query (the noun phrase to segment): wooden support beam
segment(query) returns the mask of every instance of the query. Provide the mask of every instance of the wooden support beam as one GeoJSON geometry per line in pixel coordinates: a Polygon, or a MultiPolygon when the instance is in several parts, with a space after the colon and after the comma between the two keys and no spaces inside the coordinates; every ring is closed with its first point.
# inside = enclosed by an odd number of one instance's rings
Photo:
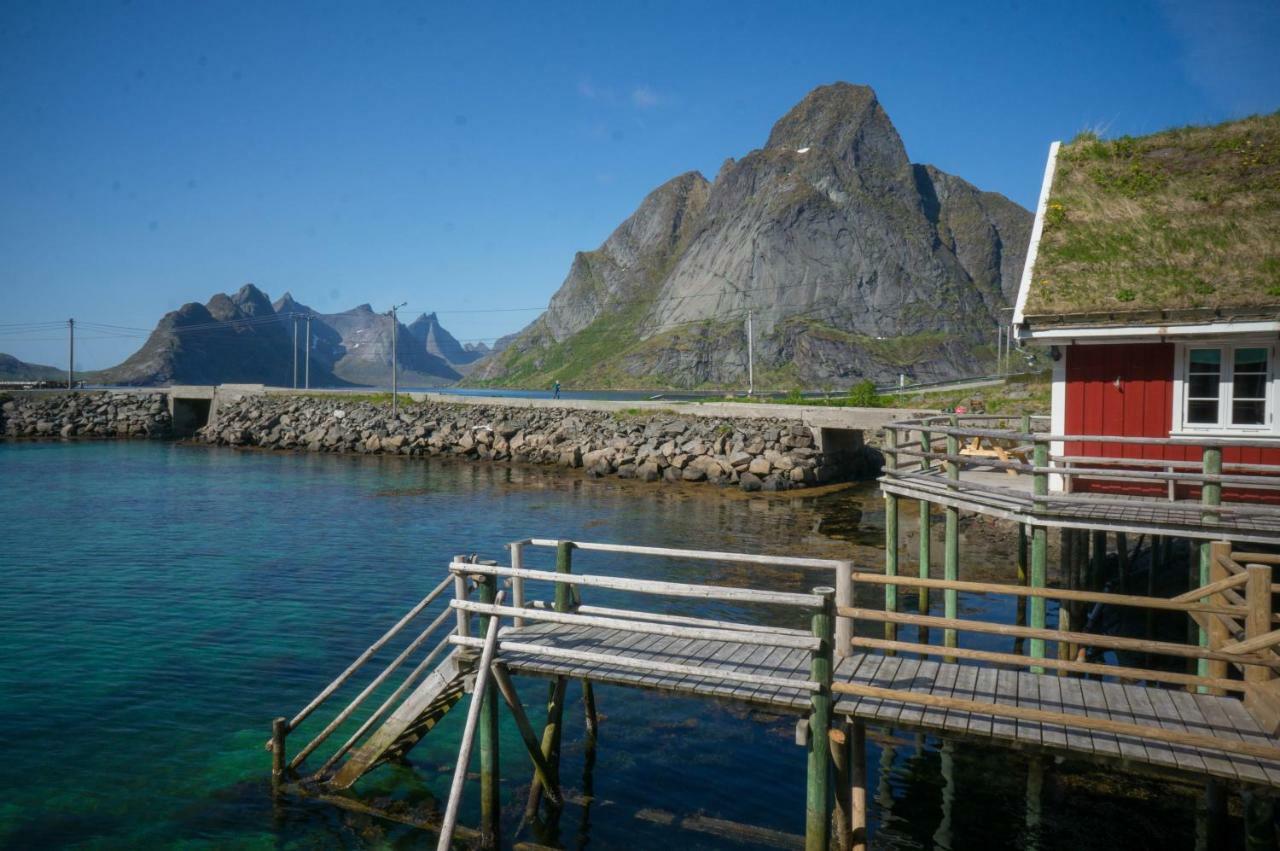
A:
{"type": "Polygon", "coordinates": [[[811,678],[820,687],[811,693],[809,719],[806,803],[805,851],[828,851],[832,807],[831,803],[829,735],[831,723],[834,626],[834,589],[829,587],[814,588],[814,593],[823,599],[823,606],[811,616],[812,635],[819,640],[819,647],[811,653],[811,678]]]}
{"type": "MultiPolygon", "coordinates": [[[[568,680],[560,675],[549,685],[546,723],[541,742],[541,751],[545,762],[550,766],[554,776],[559,777],[560,744],[562,735],[564,701],[568,680]]],[[[575,547],[574,542],[562,540],[557,543],[556,574],[563,576],[570,575],[572,568],[572,551],[575,547]]],[[[542,784],[538,782],[535,774],[525,812],[525,820],[532,820],[537,814],[541,799],[542,784]]],[[[555,608],[558,613],[567,613],[571,604],[568,584],[557,581],[555,588],[555,608]]]]}
{"type": "Polygon", "coordinates": [[[272,723],[271,747],[272,759],[271,781],[273,794],[279,795],[283,787],[285,776],[286,754],[285,744],[288,731],[288,719],[281,717],[276,717],[272,723]]]}
{"type": "Polygon", "coordinates": [[[508,707],[534,766],[537,782],[541,783],[547,797],[556,806],[562,805],[563,799],[555,769],[544,757],[537,737],[524,709],[505,663],[498,661],[493,664],[494,680],[508,707]]]}
{"type": "MultiPolygon", "coordinates": [[[[1047,527],[1037,525],[1032,528],[1032,551],[1029,582],[1031,588],[1043,588],[1047,586],[1047,527]]],[[[1030,628],[1043,630],[1046,624],[1046,610],[1045,599],[1036,597],[1030,600],[1030,628]]],[[[1044,440],[1037,437],[1033,450],[1033,460],[1036,467],[1047,468],[1049,457],[1049,444],[1044,440]]],[[[1045,497],[1048,493],[1048,475],[1039,471],[1033,475],[1033,497],[1045,497]]],[[[1039,660],[1045,657],[1045,644],[1043,639],[1032,638],[1030,642],[1030,655],[1039,660]]],[[[1038,513],[1047,510],[1047,502],[1038,498],[1034,503],[1038,513]]],[[[1042,673],[1044,668],[1032,668],[1033,672],[1042,673]]]]}
{"type": "MultiPolygon", "coordinates": [[[[899,499],[897,495],[886,492],[884,496],[885,502],[885,540],[886,544],[885,567],[885,575],[892,576],[899,575],[899,499]]],[[[891,470],[897,468],[897,432],[893,429],[887,429],[885,453],[891,470]]],[[[884,606],[886,611],[895,612],[899,610],[898,591],[895,586],[886,586],[884,592],[884,606]]],[[[896,639],[897,626],[893,624],[885,623],[884,627],[886,639],[896,639]]]]}
{"type": "MultiPolygon", "coordinates": [[[[959,508],[949,504],[945,509],[944,566],[944,579],[955,582],[959,579],[959,508]]],[[[953,589],[944,590],[944,617],[955,618],[958,613],[958,593],[953,589]]],[[[946,440],[949,454],[959,454],[958,437],[948,433],[946,440]]],[[[953,647],[957,645],[957,635],[955,630],[944,630],[944,646],[953,647]]],[[[957,464],[949,463],[947,469],[949,481],[959,482],[960,470],[957,464]]],[[[958,425],[953,416],[953,427],[958,425]]]]}
{"type": "Polygon", "coordinates": [[[831,761],[834,787],[834,804],[831,829],[832,845],[836,851],[851,851],[853,841],[852,782],[850,771],[851,759],[852,719],[846,718],[837,726],[833,726],[830,732],[831,761]]]}

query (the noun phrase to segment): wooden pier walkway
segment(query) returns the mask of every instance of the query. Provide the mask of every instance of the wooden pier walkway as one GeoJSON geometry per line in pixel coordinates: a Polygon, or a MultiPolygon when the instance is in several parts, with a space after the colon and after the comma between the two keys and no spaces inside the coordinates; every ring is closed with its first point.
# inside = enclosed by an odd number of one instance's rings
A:
{"type": "MultiPolygon", "coordinates": [[[[738,701],[783,713],[805,714],[809,708],[809,653],[800,649],[750,645],[727,641],[684,639],[598,628],[540,624],[499,633],[498,656],[514,674],[551,678],[561,676],[684,695],[738,701]],[[789,686],[722,679],[708,673],[721,671],[794,682],[789,686]],[[656,670],[654,664],[698,668],[698,674],[656,670]],[[601,654],[610,661],[584,661],[582,654],[601,654]],[[571,651],[574,656],[549,655],[547,651],[571,651]]],[[[1237,698],[1137,685],[857,652],[837,661],[832,683],[854,683],[892,690],[1056,713],[1259,746],[1280,751],[1280,741],[1267,736],[1237,698]]],[[[1071,756],[1087,756],[1251,783],[1280,786],[1280,761],[1246,755],[1052,723],[996,717],[987,713],[924,706],[900,700],[837,694],[833,714],[891,727],[943,736],[992,739],[1071,756]]]]}
{"type": "Polygon", "coordinates": [[[461,837],[490,848],[499,844],[501,810],[496,776],[499,698],[519,729],[534,775],[527,814],[563,801],[558,776],[565,684],[571,679],[585,683],[589,736],[597,723],[590,684],[601,683],[751,705],[797,718],[797,743],[808,751],[806,849],[860,849],[866,827],[865,728],[870,725],[1110,763],[1128,769],[1257,789],[1280,788],[1279,654],[1270,566],[1234,564],[1228,544],[1213,545],[1222,578],[1195,593],[1169,599],[1076,590],[997,585],[855,572],[851,562],[534,539],[510,544],[510,565],[456,557],[446,578],[295,717],[275,719],[271,744],[274,785],[368,813],[370,807],[344,792],[369,772],[409,752],[463,696],[472,694],[447,809],[440,823],[422,824],[439,831],[442,850],[461,837]],[[1060,622],[1056,630],[858,607],[858,596],[904,585],[956,594],[1002,594],[1185,613],[1188,618],[1221,624],[1213,647],[1073,632],[1060,622]],[[574,551],[701,562],[731,562],[825,572],[833,584],[806,592],[652,580],[572,570],[574,551]],[[361,692],[289,759],[287,738],[392,641],[451,589],[454,597],[361,692]],[[584,602],[596,591],[649,599],[729,603],[732,611],[781,613],[764,624],[743,614],[734,622],[671,613],[670,606],[605,607],[584,602]],[[1177,657],[1184,671],[1120,667],[1082,660],[1076,651],[1086,645],[1177,657]],[[481,826],[476,832],[456,824],[473,747],[480,752],[481,826]],[[541,678],[553,682],[542,735],[533,726],[512,676],[541,678]],[[953,634],[968,631],[1025,639],[1027,655],[958,646],[953,634]],[[526,568],[524,558],[539,547],[556,550],[555,570],[526,568]],[[320,765],[303,765],[338,730],[353,731],[320,765]],[[915,642],[898,640],[899,625],[925,627],[947,644],[930,644],[924,628],[915,642]],[[389,692],[377,710],[363,708],[369,696],[389,692]],[[552,591],[541,600],[525,594],[532,583],[552,591]],[[1184,673],[1186,661],[1205,662],[1204,673],[1184,673]],[[1045,650],[1054,643],[1066,650],[1057,659],[1045,650]],[[421,655],[407,675],[397,673],[421,655]]]}

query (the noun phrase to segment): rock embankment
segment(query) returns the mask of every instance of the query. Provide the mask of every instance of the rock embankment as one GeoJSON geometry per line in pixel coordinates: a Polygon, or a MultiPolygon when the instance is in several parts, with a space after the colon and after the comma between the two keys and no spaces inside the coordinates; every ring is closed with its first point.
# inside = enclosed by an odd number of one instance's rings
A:
{"type": "Polygon", "coordinates": [[[127,393],[102,391],[40,394],[15,394],[4,399],[0,406],[0,436],[7,438],[166,438],[172,435],[172,424],[164,395],[155,393],[127,393]]]}
{"type": "Polygon", "coordinates": [[[795,421],[693,417],[661,412],[637,415],[563,409],[457,405],[428,402],[404,405],[395,416],[388,407],[326,398],[249,396],[220,404],[216,423],[199,431],[196,439],[220,445],[342,453],[460,456],[494,462],[514,461],[579,468],[589,475],[736,485],[746,490],[780,490],[875,474],[879,454],[869,450],[845,453],[840,459],[826,457],[816,445],[811,429],[795,421]]]}

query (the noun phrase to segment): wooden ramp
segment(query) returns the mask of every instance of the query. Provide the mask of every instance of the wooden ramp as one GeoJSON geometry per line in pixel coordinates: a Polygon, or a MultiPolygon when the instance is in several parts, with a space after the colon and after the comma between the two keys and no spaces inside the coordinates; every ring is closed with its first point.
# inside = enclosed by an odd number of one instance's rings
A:
{"type": "MultiPolygon", "coordinates": [[[[564,676],[685,695],[740,701],[786,713],[804,714],[809,709],[809,654],[803,650],[742,644],[729,641],[683,639],[598,628],[537,624],[500,633],[498,657],[513,673],[544,677],[564,676]],[[715,670],[795,680],[796,686],[760,685],[714,678],[715,670]],[[611,656],[613,662],[584,662],[540,654],[533,646],[611,656]],[[653,663],[703,668],[704,675],[654,672],[653,663]]],[[[857,652],[838,661],[832,680],[970,700],[985,704],[1022,707],[1214,737],[1229,741],[1280,747],[1280,742],[1266,735],[1237,698],[1192,694],[1187,691],[857,652]]],[[[1280,763],[1244,755],[1050,724],[916,705],[890,699],[837,696],[834,713],[873,723],[944,736],[988,739],[1075,756],[1095,758],[1280,787],[1280,763]]]]}
{"type": "Polygon", "coordinates": [[[382,764],[401,757],[414,747],[463,696],[465,677],[473,667],[456,649],[444,658],[441,662],[368,739],[362,746],[352,752],[327,785],[335,789],[348,789],[362,776],[382,764]]]}

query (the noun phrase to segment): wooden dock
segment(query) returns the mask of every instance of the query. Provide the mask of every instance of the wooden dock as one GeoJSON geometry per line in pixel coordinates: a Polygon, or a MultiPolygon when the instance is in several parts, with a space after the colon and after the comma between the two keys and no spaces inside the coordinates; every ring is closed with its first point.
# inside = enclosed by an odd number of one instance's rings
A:
{"type": "MultiPolygon", "coordinates": [[[[527,814],[561,804],[558,774],[565,684],[571,679],[588,683],[588,736],[597,724],[589,684],[608,684],[751,705],[797,717],[797,742],[808,754],[805,844],[809,850],[863,848],[866,829],[865,742],[868,725],[1109,763],[1124,768],[1251,789],[1280,788],[1280,741],[1276,735],[1280,630],[1273,630],[1271,568],[1257,563],[1221,571],[1227,575],[1194,597],[1173,599],[903,577],[855,571],[851,562],[534,539],[511,544],[509,565],[457,558],[445,579],[299,714],[275,720],[271,744],[275,788],[323,797],[354,809],[368,806],[340,793],[376,767],[409,751],[469,691],[467,718],[447,809],[441,822],[422,825],[439,831],[441,849],[458,842],[496,848],[502,838],[496,776],[500,698],[519,729],[533,777],[527,814]],[[933,587],[945,592],[999,594],[1142,607],[1245,626],[1212,647],[1081,633],[1064,628],[1049,629],[858,608],[856,587],[933,587]],[[704,562],[739,562],[827,570],[833,585],[802,591],[654,581],[573,570],[574,552],[636,555],[704,562]],[[365,688],[289,760],[287,738],[340,689],[353,686],[360,667],[390,645],[451,588],[454,597],[365,688]],[[969,631],[1030,639],[1026,655],[879,637],[881,624],[928,626],[936,637],[969,631]],[[792,613],[793,627],[742,620],[723,621],[672,613],[644,602],[664,599],[717,601],[792,613]],[[1073,649],[1088,643],[1206,662],[1207,673],[1125,668],[1080,660],[1073,649]],[[456,824],[473,748],[480,753],[481,825],[475,831],[456,824]],[[552,682],[544,729],[538,734],[511,676],[543,678],[552,682]],[[320,765],[303,766],[331,734],[359,725],[320,765]],[[636,605],[605,607],[588,604],[596,589],[635,596],[636,605]],[[524,558],[539,547],[556,550],[555,570],[526,568],[524,558]],[[373,712],[361,706],[371,694],[399,682],[373,712]],[[1073,650],[1056,658],[1045,650],[1055,644],[1073,650]],[[527,592],[533,584],[550,592],[539,598],[527,592]]],[[[1228,545],[1217,545],[1216,555],[1233,564],[1228,545]]]]}

